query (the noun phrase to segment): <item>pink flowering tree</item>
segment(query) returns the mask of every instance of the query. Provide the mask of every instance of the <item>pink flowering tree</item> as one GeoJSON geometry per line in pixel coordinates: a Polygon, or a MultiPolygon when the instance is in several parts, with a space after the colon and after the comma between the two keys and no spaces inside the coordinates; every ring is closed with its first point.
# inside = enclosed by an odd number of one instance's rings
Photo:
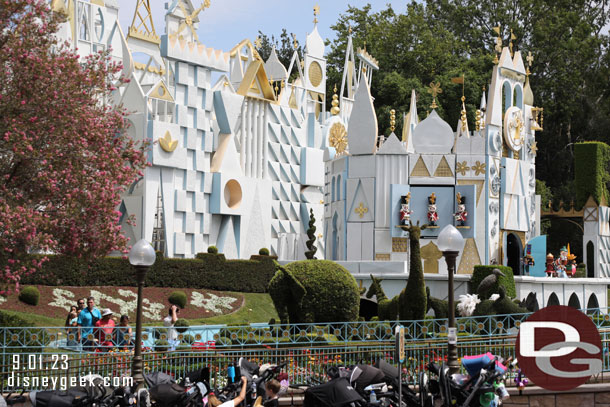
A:
{"type": "Polygon", "coordinates": [[[0,294],[18,286],[21,276],[41,266],[44,257],[32,258],[31,253],[60,253],[91,258],[126,249],[127,240],[122,234],[119,223],[120,214],[117,210],[122,192],[141,176],[146,163],[145,145],[130,140],[125,133],[125,110],[104,102],[112,99],[112,94],[123,80],[117,80],[122,67],[102,52],[80,60],[65,44],[61,44],[54,34],[65,17],[51,12],[46,0],[0,0],[0,294]]]}

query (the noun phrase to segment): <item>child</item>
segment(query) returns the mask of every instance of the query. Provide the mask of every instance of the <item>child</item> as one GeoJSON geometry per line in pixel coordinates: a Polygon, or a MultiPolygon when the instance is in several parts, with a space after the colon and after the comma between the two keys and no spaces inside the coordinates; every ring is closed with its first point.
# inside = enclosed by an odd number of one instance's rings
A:
{"type": "Polygon", "coordinates": [[[244,400],[246,396],[247,384],[247,378],[243,376],[241,377],[242,385],[241,390],[239,394],[236,398],[229,400],[223,403],[212,393],[209,395],[207,407],[236,407],[244,400]]]}
{"type": "Polygon", "coordinates": [[[278,394],[280,392],[281,384],[276,380],[274,379],[269,381],[265,385],[265,389],[268,400],[264,403],[264,407],[279,407],[278,394]]]}

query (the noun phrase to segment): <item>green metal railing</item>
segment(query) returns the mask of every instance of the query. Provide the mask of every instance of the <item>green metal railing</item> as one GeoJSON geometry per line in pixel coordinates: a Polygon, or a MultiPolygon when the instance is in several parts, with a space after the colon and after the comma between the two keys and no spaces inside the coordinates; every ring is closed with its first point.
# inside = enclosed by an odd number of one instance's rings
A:
{"type": "MultiPolygon", "coordinates": [[[[413,382],[428,361],[443,361],[446,356],[447,320],[429,319],[421,321],[363,322],[320,324],[221,326],[207,326],[189,327],[185,332],[176,332],[176,338],[169,345],[172,350],[168,351],[168,341],[175,334],[164,327],[147,327],[143,338],[145,349],[143,355],[146,372],[162,371],[178,378],[186,372],[208,366],[212,374],[212,386],[223,386],[227,366],[244,357],[260,363],[287,363],[291,383],[305,383],[314,378],[322,379],[327,368],[332,365],[347,365],[362,362],[373,362],[381,357],[393,363],[394,341],[394,329],[399,323],[406,327],[406,377],[413,382]],[[167,351],[154,351],[155,346],[167,351]]],[[[0,362],[0,379],[2,391],[14,387],[32,389],[44,389],[43,377],[65,380],[93,373],[112,378],[129,377],[132,353],[128,350],[104,349],[109,351],[84,352],[75,347],[67,346],[68,333],[65,328],[0,328],[0,339],[2,343],[2,358],[0,362]],[[29,384],[24,386],[24,378],[29,378],[29,384]]],[[[530,314],[458,318],[458,356],[482,354],[488,351],[506,358],[514,355],[514,345],[519,324],[530,314]]],[[[610,371],[608,351],[610,326],[610,317],[605,310],[593,310],[588,314],[600,331],[604,348],[603,372],[610,371]]]]}

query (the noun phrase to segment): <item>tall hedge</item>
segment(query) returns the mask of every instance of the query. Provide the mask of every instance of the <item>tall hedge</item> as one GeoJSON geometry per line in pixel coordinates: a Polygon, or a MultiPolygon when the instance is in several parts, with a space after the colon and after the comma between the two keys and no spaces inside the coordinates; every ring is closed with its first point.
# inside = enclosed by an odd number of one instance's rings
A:
{"type": "MultiPolygon", "coordinates": [[[[170,259],[159,256],[147,274],[145,282],[146,286],[203,289],[225,291],[256,292],[266,292],[267,286],[275,272],[275,264],[272,258],[259,257],[255,260],[227,260],[220,254],[199,253],[196,259],[170,259]]],[[[48,256],[49,260],[43,264],[42,269],[23,278],[21,284],[38,284],[54,286],[132,286],[136,285],[134,269],[126,259],[107,257],[90,261],[64,256],[48,256]]]]}
{"type": "Polygon", "coordinates": [[[472,294],[478,294],[477,289],[481,281],[486,277],[491,274],[493,270],[497,268],[505,275],[504,277],[500,276],[497,282],[494,286],[492,290],[484,294],[482,300],[489,298],[492,293],[499,293],[499,286],[501,285],[505,288],[506,296],[512,298],[516,297],[516,291],[513,272],[511,268],[507,266],[495,265],[475,265],[473,273],[470,282],[470,286],[472,294]]]}
{"type": "Polygon", "coordinates": [[[593,196],[597,203],[600,204],[605,201],[606,203],[610,202],[610,196],[606,186],[610,179],[610,175],[608,172],[608,167],[610,163],[610,146],[601,142],[584,142],[575,144],[574,151],[575,196],[575,205],[578,209],[585,204],[589,196],[593,196]]]}

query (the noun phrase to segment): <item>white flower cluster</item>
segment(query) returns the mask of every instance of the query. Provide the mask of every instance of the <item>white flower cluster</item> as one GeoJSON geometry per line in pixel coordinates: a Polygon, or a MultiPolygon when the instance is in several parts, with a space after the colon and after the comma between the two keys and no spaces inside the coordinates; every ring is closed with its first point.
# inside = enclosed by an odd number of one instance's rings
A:
{"type": "Polygon", "coordinates": [[[464,295],[460,295],[458,301],[459,301],[457,307],[458,311],[462,317],[467,317],[472,316],[477,304],[481,302],[477,294],[466,294],[464,295]]]}
{"type": "Polygon", "coordinates": [[[205,309],[211,312],[217,313],[221,313],[224,311],[220,308],[232,309],[232,305],[237,299],[233,297],[225,296],[218,296],[214,294],[210,293],[204,294],[194,291],[193,290],[191,298],[190,305],[205,309]],[[207,294],[208,298],[204,298],[207,294]]]}

